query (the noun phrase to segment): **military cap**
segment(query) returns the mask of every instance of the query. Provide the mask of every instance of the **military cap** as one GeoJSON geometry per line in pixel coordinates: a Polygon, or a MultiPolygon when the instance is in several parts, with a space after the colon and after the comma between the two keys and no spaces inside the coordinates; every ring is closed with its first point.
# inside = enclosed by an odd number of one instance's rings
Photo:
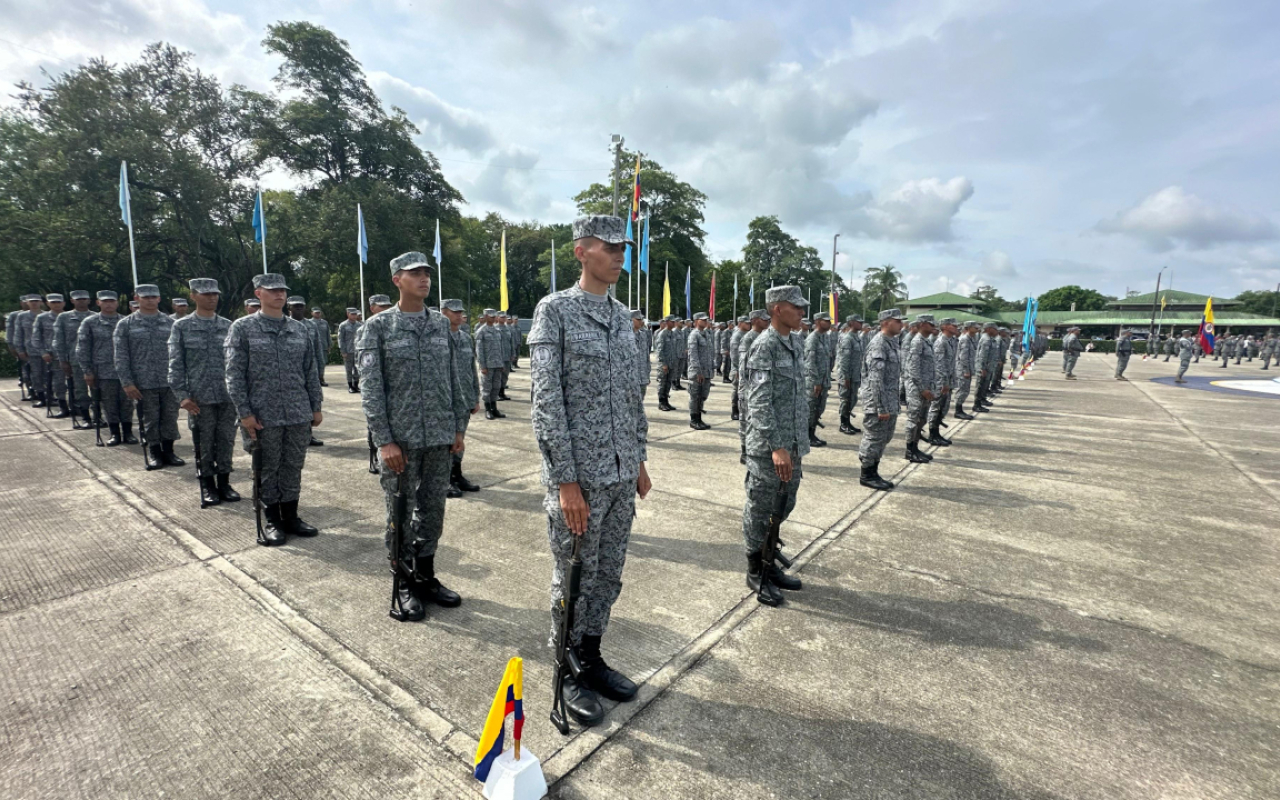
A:
{"type": "Polygon", "coordinates": [[[134,292],[135,295],[141,297],[160,297],[160,291],[158,286],[153,284],[140,284],[135,287],[134,292]]]}
{"type": "Polygon", "coordinates": [[[989,328],[998,330],[998,324],[993,321],[988,321],[982,324],[983,329],[989,328]]]}
{"type": "Polygon", "coordinates": [[[704,321],[709,319],[708,313],[703,312],[699,312],[694,315],[694,321],[704,321]]]}
{"type": "Polygon", "coordinates": [[[739,316],[736,321],[736,322],[740,324],[749,321],[749,317],[747,316],[739,316]]]}
{"type": "Polygon", "coordinates": [[[388,295],[382,294],[378,294],[370,297],[368,302],[373,305],[389,306],[393,304],[388,295]]]}
{"type": "Polygon", "coordinates": [[[685,318],[684,322],[688,323],[692,323],[693,321],[693,319],[689,318],[685,318]]]}
{"type": "Polygon", "coordinates": [[[1076,325],[1073,325],[1068,328],[1069,331],[1074,330],[1081,330],[1080,326],[1076,325]]]}
{"type": "MultiPolygon", "coordinates": [[[[198,278],[189,280],[188,285],[191,292],[198,294],[220,293],[220,288],[217,280],[210,278],[198,278]]],[[[178,303],[178,299],[175,299],[174,303],[178,303]]],[[[181,302],[185,305],[185,300],[181,302]]]]}
{"type": "Polygon", "coordinates": [[[454,312],[464,312],[464,305],[462,299],[448,299],[443,302],[442,309],[454,312]]]}
{"type": "Polygon", "coordinates": [[[801,308],[807,308],[809,304],[803,293],[798,286],[790,285],[769,288],[765,294],[765,300],[766,306],[781,302],[786,302],[801,308]]]}
{"type": "Polygon", "coordinates": [[[89,293],[84,290],[72,290],[69,295],[71,300],[84,299],[89,299],[90,297],[89,293]]]}
{"type": "Polygon", "coordinates": [[[255,289],[288,289],[283,275],[274,273],[266,273],[261,275],[255,275],[253,281],[255,289]]]}
{"type": "Polygon", "coordinates": [[[953,325],[957,324],[956,318],[946,317],[937,321],[938,326],[953,325]]]}
{"type": "Polygon", "coordinates": [[[101,290],[97,292],[96,297],[98,301],[107,300],[118,300],[118,296],[116,292],[109,290],[101,290]]]}
{"type": "Polygon", "coordinates": [[[825,312],[821,312],[814,315],[813,320],[814,322],[821,321],[831,321],[829,313],[825,312]]]}
{"type": "Polygon", "coordinates": [[[46,301],[51,303],[54,302],[63,302],[64,298],[62,294],[56,293],[52,293],[45,296],[46,301]]]}
{"type": "Polygon", "coordinates": [[[188,301],[182,298],[173,298],[171,301],[171,305],[176,306],[188,306],[188,301]]]}
{"type": "Polygon", "coordinates": [[[349,314],[359,314],[359,309],[350,307],[345,309],[345,313],[349,314]]]}
{"type": "Polygon", "coordinates": [[[132,300],[128,302],[131,309],[135,309],[139,307],[138,301],[134,301],[132,300]]]}
{"type": "Polygon", "coordinates": [[[640,310],[636,309],[631,312],[631,319],[644,319],[644,313],[640,310]]]}
{"type": "Polygon", "coordinates": [[[877,318],[879,322],[891,319],[901,321],[903,318],[899,309],[895,308],[891,308],[880,311],[877,318]]]}
{"type": "Polygon", "coordinates": [[[1188,335],[1192,332],[1188,329],[1186,329],[1182,331],[1182,335],[1188,335]]]}
{"type": "Polygon", "coordinates": [[[495,316],[499,313],[495,309],[491,308],[485,308],[483,312],[483,316],[490,317],[495,316]]]}
{"type": "Polygon", "coordinates": [[[770,318],[766,310],[758,309],[756,310],[752,310],[748,316],[749,320],[753,321],[758,319],[769,320],[770,318]]]}
{"type": "Polygon", "coordinates": [[[306,303],[304,298],[300,296],[289,296],[287,299],[287,305],[292,306],[296,305],[300,305],[305,307],[306,303]]]}
{"type": "Polygon", "coordinates": [[[922,323],[935,324],[936,321],[934,315],[926,313],[918,314],[914,321],[917,323],[922,323]]]}
{"type": "Polygon", "coordinates": [[[39,296],[35,296],[30,294],[25,294],[20,296],[19,301],[21,303],[27,303],[39,296]]]}
{"type": "Polygon", "coordinates": [[[846,324],[855,322],[856,321],[861,321],[857,314],[851,314],[846,317],[844,321],[846,324]]]}
{"type": "Polygon", "coordinates": [[[961,327],[966,328],[975,327],[979,327],[979,322],[972,320],[967,320],[963,322],[961,327]]]}
{"type": "Polygon", "coordinates": [[[572,234],[575,241],[584,238],[593,237],[612,244],[636,244],[633,240],[626,235],[624,219],[609,215],[594,215],[577,218],[572,224],[572,234]]]}
{"type": "Polygon", "coordinates": [[[399,271],[416,269],[421,267],[425,267],[429,269],[434,268],[425,254],[417,251],[409,251],[398,256],[390,261],[390,265],[391,275],[396,275],[399,271]]]}
{"type": "Polygon", "coordinates": [[[662,322],[663,321],[668,322],[672,322],[676,321],[676,317],[673,315],[668,315],[663,318],[662,322]]]}
{"type": "Polygon", "coordinates": [[[254,298],[249,298],[244,301],[244,305],[247,307],[260,307],[260,301],[254,298]]]}
{"type": "Polygon", "coordinates": [[[322,311],[321,307],[316,306],[318,307],[312,307],[311,310],[313,313],[318,311],[322,311]]]}

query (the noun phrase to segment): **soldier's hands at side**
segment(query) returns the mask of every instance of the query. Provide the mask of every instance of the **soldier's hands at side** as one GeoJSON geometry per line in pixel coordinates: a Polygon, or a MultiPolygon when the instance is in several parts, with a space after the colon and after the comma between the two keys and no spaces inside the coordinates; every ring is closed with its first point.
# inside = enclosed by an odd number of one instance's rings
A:
{"type": "Polygon", "coordinates": [[[94,376],[86,374],[85,379],[86,385],[90,388],[96,388],[96,380],[94,376]]]}
{"type": "Polygon", "coordinates": [[[402,473],[405,467],[405,461],[402,451],[396,443],[392,442],[381,447],[379,452],[382,463],[396,474],[402,473]]]}
{"type": "Polygon", "coordinates": [[[318,427],[322,424],[323,418],[323,413],[318,411],[313,413],[313,416],[311,424],[312,427],[318,427]]]}
{"type": "Polygon", "coordinates": [[[450,450],[451,453],[462,453],[465,449],[464,433],[456,433],[454,442],[450,450]]]}
{"type": "Polygon", "coordinates": [[[257,437],[257,432],[264,427],[259,423],[254,415],[249,415],[240,419],[240,424],[252,441],[256,441],[257,437]]]}
{"type": "Polygon", "coordinates": [[[63,371],[64,375],[68,377],[72,377],[73,373],[71,364],[68,362],[62,362],[61,366],[63,371]]]}
{"type": "Polygon", "coordinates": [[[813,389],[813,396],[818,397],[821,395],[822,387],[819,385],[815,385],[813,389]]]}
{"type": "Polygon", "coordinates": [[[135,385],[131,385],[124,387],[124,392],[126,396],[135,401],[142,400],[142,393],[135,385]]]}
{"type": "Polygon", "coordinates": [[[775,470],[780,480],[784,483],[789,483],[792,477],[793,465],[789,451],[783,447],[772,451],[772,459],[775,470]]]}
{"type": "Polygon", "coordinates": [[[921,393],[922,397],[927,401],[933,401],[935,398],[934,392],[926,390],[921,393]]]}
{"type": "Polygon", "coordinates": [[[482,368],[481,371],[482,375],[483,375],[487,376],[489,373],[488,369],[482,368]]]}
{"type": "Polygon", "coordinates": [[[180,407],[188,411],[189,414],[195,415],[199,415],[200,411],[198,404],[191,398],[187,398],[180,402],[180,407]]]}
{"type": "Polygon", "coordinates": [[[43,354],[43,362],[50,364],[53,362],[53,357],[49,354],[43,354]]]}
{"type": "Polygon", "coordinates": [[[877,416],[878,420],[883,421],[888,421],[892,415],[889,414],[878,414],[877,416]]]}
{"type": "Polygon", "coordinates": [[[645,499],[652,487],[652,483],[648,475],[645,462],[639,463],[639,474],[637,480],[637,493],[640,499],[645,499]]]}
{"type": "Polygon", "coordinates": [[[475,414],[480,412],[482,407],[482,402],[478,399],[475,406],[470,413],[475,414]]]}
{"type": "Polygon", "coordinates": [[[584,535],[587,529],[589,509],[577,482],[560,484],[559,489],[561,508],[570,531],[576,535],[584,535]]]}

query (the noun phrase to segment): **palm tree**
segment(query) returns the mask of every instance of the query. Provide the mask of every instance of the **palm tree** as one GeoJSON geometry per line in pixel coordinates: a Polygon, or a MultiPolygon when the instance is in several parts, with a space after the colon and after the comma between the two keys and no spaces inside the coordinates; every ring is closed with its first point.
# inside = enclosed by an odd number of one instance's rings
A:
{"type": "Polygon", "coordinates": [[[880,302],[879,310],[883,310],[894,303],[897,296],[905,296],[909,288],[902,280],[902,274],[891,264],[885,264],[878,268],[867,268],[863,291],[863,300],[870,301],[878,297],[880,302]]]}

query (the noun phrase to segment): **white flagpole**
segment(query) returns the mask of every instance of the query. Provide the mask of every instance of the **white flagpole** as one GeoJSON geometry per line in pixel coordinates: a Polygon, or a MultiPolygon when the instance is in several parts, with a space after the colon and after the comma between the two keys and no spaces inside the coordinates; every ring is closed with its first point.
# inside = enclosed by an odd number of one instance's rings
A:
{"type": "Polygon", "coordinates": [[[551,240],[551,266],[549,286],[549,295],[553,294],[557,291],[556,284],[556,274],[555,249],[554,240],[551,240]]]}
{"type": "MultiPolygon", "coordinates": [[[[130,246],[131,262],[133,279],[135,288],[138,284],[138,275],[137,270],[131,207],[131,196],[126,187],[125,196],[125,200],[128,207],[128,230],[130,246]]],[[[124,168],[125,176],[125,182],[127,188],[127,163],[124,168]]]]}
{"type": "Polygon", "coordinates": [[[358,246],[357,250],[360,290],[360,306],[359,311],[362,319],[367,312],[363,271],[364,258],[361,249],[362,242],[361,238],[364,231],[362,212],[360,204],[357,204],[358,224],[358,229],[357,233],[358,241],[358,246]]]}
{"type": "Polygon", "coordinates": [[[435,248],[434,254],[437,262],[438,305],[439,308],[443,309],[443,285],[442,262],[442,249],[440,241],[439,224],[438,218],[436,223],[435,248]]]}

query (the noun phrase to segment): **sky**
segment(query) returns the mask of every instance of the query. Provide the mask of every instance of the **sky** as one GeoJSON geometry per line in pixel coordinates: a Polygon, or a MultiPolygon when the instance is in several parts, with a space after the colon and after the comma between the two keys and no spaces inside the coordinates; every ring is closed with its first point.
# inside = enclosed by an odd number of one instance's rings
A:
{"type": "Polygon", "coordinates": [[[468,200],[463,212],[567,223],[577,214],[572,197],[590,183],[608,180],[611,133],[705,192],[709,256],[739,259],[750,219],[768,213],[830,263],[834,235],[840,233],[837,270],[859,287],[865,268],[891,262],[904,273],[912,296],[993,285],[1009,300],[1073,282],[1114,295],[1153,291],[1160,270],[1175,289],[1225,296],[1280,285],[1280,3],[1184,0],[1063,3],[937,0],[894,2],[669,2],[595,4],[569,0],[384,0],[254,3],[234,0],[0,0],[0,84],[37,83],[95,56],[132,61],[147,43],[162,39],[195,53],[197,66],[224,81],[268,90],[279,63],[260,47],[268,23],[304,19],[327,27],[346,40],[385,103],[402,107],[421,129],[419,143],[437,155],[447,178],[468,200]]]}

